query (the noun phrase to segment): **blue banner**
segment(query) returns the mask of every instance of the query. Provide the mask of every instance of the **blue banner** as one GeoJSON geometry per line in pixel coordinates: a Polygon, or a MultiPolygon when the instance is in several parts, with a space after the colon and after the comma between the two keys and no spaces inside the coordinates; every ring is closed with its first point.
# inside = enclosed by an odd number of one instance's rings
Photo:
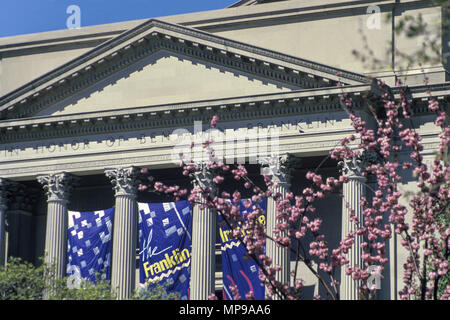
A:
{"type": "Polygon", "coordinates": [[[68,283],[69,287],[79,287],[80,280],[86,279],[96,283],[96,274],[100,275],[102,280],[110,280],[111,246],[112,224],[114,209],[110,209],[92,212],[79,212],[69,211],[68,216],[68,244],[67,269],[68,283]]]}
{"type": "Polygon", "coordinates": [[[139,226],[140,284],[156,282],[166,286],[167,293],[175,292],[181,293],[181,299],[188,299],[189,295],[190,271],[191,235],[192,225],[192,207],[188,201],[178,201],[180,202],[162,203],[139,203],[139,226]]]}
{"type": "MultiPolygon", "coordinates": [[[[232,232],[224,220],[222,216],[218,217],[220,239],[221,239],[222,262],[223,280],[223,296],[224,300],[232,300],[233,296],[230,290],[231,285],[237,286],[240,295],[243,300],[246,300],[246,295],[249,291],[253,291],[253,294],[256,300],[264,300],[265,296],[265,289],[259,277],[259,268],[253,259],[247,256],[247,251],[238,239],[233,239],[232,232]]],[[[245,208],[244,204],[246,200],[241,200],[240,207],[241,216],[244,217],[247,212],[253,212],[249,209],[245,208]]],[[[257,204],[266,212],[266,198],[257,204]]],[[[265,225],[265,215],[259,221],[265,225]]]]}

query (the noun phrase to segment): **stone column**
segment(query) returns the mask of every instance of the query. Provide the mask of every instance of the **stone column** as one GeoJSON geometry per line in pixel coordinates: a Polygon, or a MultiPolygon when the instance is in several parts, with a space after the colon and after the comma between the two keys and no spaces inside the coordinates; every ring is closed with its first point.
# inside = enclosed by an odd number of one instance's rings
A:
{"type": "MultiPolygon", "coordinates": [[[[364,223],[363,208],[360,203],[361,198],[365,196],[365,188],[366,178],[361,174],[365,167],[366,163],[360,155],[352,159],[343,161],[339,163],[342,173],[348,177],[348,182],[343,184],[342,220],[342,239],[350,232],[355,231],[358,227],[350,219],[352,210],[354,210],[354,214],[360,223],[364,223]]],[[[359,290],[361,283],[352,279],[351,277],[345,274],[346,268],[345,266],[341,268],[340,300],[360,300],[360,292],[359,290]]],[[[361,236],[355,236],[354,243],[348,253],[349,266],[353,267],[357,265],[362,267],[362,253],[361,244],[363,240],[361,236]]]]}
{"type": "MultiPolygon", "coordinates": [[[[200,205],[195,205],[193,209],[193,216],[191,264],[190,296],[190,300],[207,300],[210,293],[215,293],[215,250],[216,232],[217,218],[216,213],[208,209],[200,209],[200,205]]],[[[207,170],[205,166],[200,165],[200,169],[195,175],[193,182],[195,188],[207,188],[212,186],[212,176],[207,170]]]]}
{"type": "Polygon", "coordinates": [[[12,255],[23,259],[29,261],[33,260],[34,243],[33,234],[34,217],[32,212],[38,198],[37,193],[38,189],[31,188],[20,183],[10,181],[8,184],[8,203],[7,226],[7,247],[8,245],[7,255],[11,256],[12,255]]]}
{"type": "Polygon", "coordinates": [[[66,172],[53,174],[37,176],[38,183],[42,184],[47,193],[47,218],[45,244],[45,262],[50,265],[55,267],[55,274],[56,278],[64,277],[66,273],[67,234],[68,230],[68,215],[67,208],[71,188],[75,178],[66,172]]]}
{"type": "Polygon", "coordinates": [[[111,286],[117,293],[117,298],[120,300],[130,298],[135,290],[136,280],[136,251],[138,228],[138,208],[136,200],[137,194],[137,177],[140,170],[135,167],[128,167],[124,168],[112,169],[104,171],[106,175],[111,181],[115,191],[115,206],[112,249],[111,280],[111,286]]]}
{"type": "Polygon", "coordinates": [[[0,268],[6,265],[7,256],[6,255],[6,221],[7,199],[7,189],[9,182],[7,179],[0,178],[0,268]]]}
{"type": "MultiPolygon", "coordinates": [[[[273,197],[279,193],[281,194],[281,199],[284,199],[289,190],[290,171],[294,164],[293,162],[298,160],[294,157],[289,155],[285,155],[280,157],[273,157],[262,163],[262,175],[271,175],[273,184],[271,187],[273,197]]],[[[266,255],[272,259],[272,266],[278,265],[281,266],[281,270],[276,273],[275,280],[285,284],[290,284],[290,251],[284,247],[271,240],[266,240],[266,255]]],[[[288,236],[288,232],[284,231],[276,234],[273,232],[277,223],[282,222],[276,219],[277,213],[276,206],[276,202],[271,196],[267,200],[266,225],[266,234],[273,239],[279,236],[283,237],[288,236]]],[[[275,295],[272,298],[277,301],[280,297],[275,295]]]]}

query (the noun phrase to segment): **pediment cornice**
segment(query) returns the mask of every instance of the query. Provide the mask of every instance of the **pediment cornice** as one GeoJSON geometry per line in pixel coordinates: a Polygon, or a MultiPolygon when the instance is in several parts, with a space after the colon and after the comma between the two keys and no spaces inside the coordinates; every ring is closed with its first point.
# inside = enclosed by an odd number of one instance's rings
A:
{"type": "Polygon", "coordinates": [[[367,78],[362,75],[341,70],[295,57],[234,41],[205,32],[157,20],[152,19],[100,45],[94,49],[0,98],[0,118],[18,118],[29,117],[54,104],[142,59],[160,50],[165,50],[174,52],[270,79],[303,88],[333,87],[338,81],[347,85],[363,84],[368,82],[367,78]]]}

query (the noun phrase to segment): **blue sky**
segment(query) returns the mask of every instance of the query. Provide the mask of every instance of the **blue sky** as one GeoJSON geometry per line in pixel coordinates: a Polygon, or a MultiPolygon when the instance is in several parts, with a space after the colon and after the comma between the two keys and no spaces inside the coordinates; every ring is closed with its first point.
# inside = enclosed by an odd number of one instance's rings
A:
{"type": "Polygon", "coordinates": [[[66,22],[70,15],[65,12],[70,5],[76,5],[80,7],[81,11],[81,26],[95,25],[123,21],[165,16],[193,12],[212,10],[224,8],[238,1],[236,0],[0,0],[0,37],[55,30],[66,29],[66,22]]]}

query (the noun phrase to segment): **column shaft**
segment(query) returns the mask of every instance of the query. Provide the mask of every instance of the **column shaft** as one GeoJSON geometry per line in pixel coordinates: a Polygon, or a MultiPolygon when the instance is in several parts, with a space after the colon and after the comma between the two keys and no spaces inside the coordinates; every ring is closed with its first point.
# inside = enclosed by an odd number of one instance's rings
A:
{"type": "MultiPolygon", "coordinates": [[[[276,273],[275,281],[276,280],[284,284],[289,284],[290,278],[290,253],[287,249],[282,246],[277,245],[273,240],[266,240],[266,255],[272,259],[272,266],[278,265],[281,266],[281,270],[276,273]]],[[[276,215],[277,217],[276,202],[274,199],[270,197],[267,203],[267,213],[266,222],[267,220],[266,229],[267,235],[274,239],[279,236],[287,236],[287,231],[283,231],[283,233],[276,234],[273,232],[276,227],[277,222],[276,215]]],[[[281,193],[283,199],[288,191],[286,185],[280,184],[279,186],[272,188],[273,194],[281,193]]],[[[280,299],[276,294],[272,298],[275,300],[280,299]]]]}
{"type": "Polygon", "coordinates": [[[131,297],[135,288],[136,260],[137,225],[138,225],[137,214],[137,203],[133,197],[116,195],[114,222],[112,263],[111,272],[111,286],[117,290],[118,299],[125,299],[131,297]]]}
{"type": "Polygon", "coordinates": [[[6,264],[6,230],[5,226],[6,222],[6,206],[1,206],[0,204],[0,267],[5,266],[6,264]]]}
{"type": "Polygon", "coordinates": [[[215,289],[215,252],[216,230],[216,223],[217,219],[216,214],[207,209],[200,209],[200,205],[196,205],[193,209],[193,228],[192,243],[191,266],[191,274],[190,297],[191,300],[207,300],[210,293],[214,293],[215,289]]]}
{"type": "Polygon", "coordinates": [[[7,181],[4,179],[0,179],[0,267],[1,267],[6,265],[7,256],[6,258],[6,220],[7,200],[6,193],[7,181]]]}
{"type": "MultiPolygon", "coordinates": [[[[350,219],[351,210],[354,210],[355,217],[362,223],[364,222],[363,209],[360,203],[361,198],[365,195],[365,189],[364,184],[365,178],[358,176],[350,176],[348,182],[343,185],[342,223],[342,237],[345,237],[348,233],[357,229],[357,226],[350,219]]],[[[359,288],[361,284],[357,281],[354,280],[349,276],[345,274],[345,267],[341,267],[341,276],[340,297],[344,300],[359,300],[360,296],[359,288]]],[[[362,251],[361,246],[362,238],[356,235],[354,239],[354,243],[348,254],[349,266],[354,267],[355,265],[362,266],[362,259],[361,261],[362,251]]]]}
{"type": "Polygon", "coordinates": [[[45,260],[48,265],[55,267],[55,276],[59,278],[65,276],[66,272],[67,235],[68,224],[67,201],[49,201],[48,203],[46,233],[45,248],[46,255],[45,260]]]}

